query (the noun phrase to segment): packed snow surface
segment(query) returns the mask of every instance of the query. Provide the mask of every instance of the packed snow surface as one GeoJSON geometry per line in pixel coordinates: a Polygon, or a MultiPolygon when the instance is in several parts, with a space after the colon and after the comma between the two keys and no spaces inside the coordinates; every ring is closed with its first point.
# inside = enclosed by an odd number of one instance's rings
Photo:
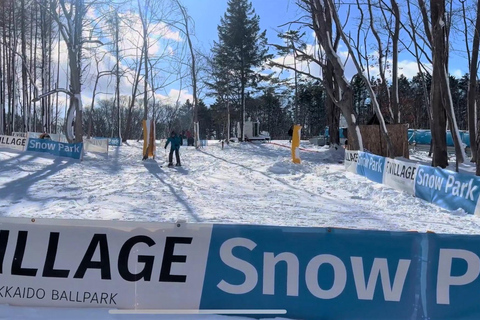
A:
{"type": "MultiPolygon", "coordinates": [[[[480,234],[480,218],[460,210],[453,212],[441,208],[405,193],[371,181],[344,170],[344,150],[317,146],[302,141],[301,164],[292,163],[289,141],[275,141],[271,143],[233,143],[222,148],[220,143],[211,140],[204,148],[184,147],[180,149],[182,167],[167,168],[166,163],[167,154],[163,148],[165,141],[157,141],[157,158],[142,161],[142,143],[133,140],[119,147],[110,147],[108,157],[87,152],[82,161],[51,157],[43,154],[0,149],[0,213],[2,217],[111,220],[170,222],[185,220],[190,223],[249,224],[367,229],[398,231],[410,231],[462,234],[480,234]]],[[[0,306],[0,319],[152,319],[152,315],[111,315],[104,309],[59,309],[0,306]]],[[[155,316],[155,319],[241,319],[236,317],[204,315],[155,316]]],[[[411,159],[424,163],[430,161],[425,152],[412,150],[411,159]]],[[[471,167],[463,166],[462,171],[473,172],[471,167]]]]}

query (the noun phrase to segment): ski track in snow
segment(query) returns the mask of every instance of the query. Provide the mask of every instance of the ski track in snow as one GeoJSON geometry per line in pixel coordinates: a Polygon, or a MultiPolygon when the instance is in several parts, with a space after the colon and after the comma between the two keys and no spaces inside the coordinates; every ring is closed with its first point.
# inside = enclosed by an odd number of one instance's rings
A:
{"type": "MultiPolygon", "coordinates": [[[[33,153],[0,150],[0,215],[6,217],[57,218],[171,222],[182,220],[193,223],[225,223],[352,228],[358,229],[434,231],[440,233],[472,234],[480,232],[480,219],[461,210],[451,212],[404,193],[346,171],[342,162],[344,155],[343,149],[336,150],[302,143],[302,147],[311,151],[301,151],[302,164],[292,164],[288,142],[280,141],[285,147],[268,143],[261,144],[245,143],[225,145],[223,150],[218,142],[197,150],[192,147],[182,147],[180,151],[183,167],[167,168],[163,141],[157,141],[157,155],[155,160],[141,161],[142,143],[133,140],[119,147],[111,147],[108,158],[90,153],[86,154],[82,162],[33,153]]],[[[420,153],[411,158],[426,160],[420,153]]]]}

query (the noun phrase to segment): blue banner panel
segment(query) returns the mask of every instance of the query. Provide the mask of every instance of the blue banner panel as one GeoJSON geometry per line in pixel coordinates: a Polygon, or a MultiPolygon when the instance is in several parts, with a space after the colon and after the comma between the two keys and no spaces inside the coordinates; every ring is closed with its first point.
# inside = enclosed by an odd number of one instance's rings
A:
{"type": "Polygon", "coordinates": [[[462,141],[466,146],[466,147],[470,147],[470,137],[469,132],[463,132],[463,135],[461,135],[462,141]]]}
{"type": "Polygon", "coordinates": [[[50,140],[33,138],[29,138],[27,147],[27,151],[41,152],[63,157],[67,157],[75,159],[82,159],[82,153],[83,143],[79,143],[71,144],[54,141],[50,140]]]}
{"type": "Polygon", "coordinates": [[[422,287],[422,291],[426,296],[424,300],[427,304],[426,308],[429,319],[480,319],[480,305],[479,301],[480,283],[480,237],[476,235],[458,235],[436,234],[428,234],[429,253],[425,260],[428,261],[428,270],[425,275],[426,277],[419,281],[422,287]]]}
{"type": "Polygon", "coordinates": [[[475,213],[480,191],[480,178],[476,176],[467,174],[463,174],[428,166],[420,165],[418,168],[415,180],[415,196],[440,206],[449,210],[455,210],[460,208],[471,214],[475,213]]]}
{"type": "Polygon", "coordinates": [[[385,164],[385,158],[380,156],[364,152],[358,152],[357,174],[364,176],[370,180],[379,183],[383,183],[383,176],[385,164]]]}
{"type": "Polygon", "coordinates": [[[120,138],[111,138],[97,137],[93,137],[93,139],[101,140],[104,139],[108,139],[108,145],[113,146],[121,146],[121,142],[120,138]]]}
{"type": "Polygon", "coordinates": [[[214,225],[212,235],[200,307],[202,309],[286,310],[286,314],[270,314],[271,318],[277,316],[295,319],[400,319],[416,319],[423,311],[415,307],[418,299],[416,295],[416,281],[419,275],[418,250],[421,237],[416,233],[349,230],[344,229],[280,227],[231,225],[214,225]]]}
{"type": "Polygon", "coordinates": [[[121,145],[121,141],[120,138],[109,138],[109,145],[114,146],[119,146],[121,145]]]}

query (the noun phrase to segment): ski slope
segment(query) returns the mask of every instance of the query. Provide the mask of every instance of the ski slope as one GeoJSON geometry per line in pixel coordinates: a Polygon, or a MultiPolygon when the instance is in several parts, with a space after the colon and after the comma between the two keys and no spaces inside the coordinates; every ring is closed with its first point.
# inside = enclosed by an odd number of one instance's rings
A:
{"type": "MultiPolygon", "coordinates": [[[[364,229],[433,231],[439,233],[474,234],[480,232],[480,219],[461,211],[451,212],[346,171],[341,163],[344,156],[343,149],[336,150],[304,144],[305,151],[301,152],[302,164],[292,164],[288,142],[254,144],[250,143],[226,145],[224,150],[218,142],[197,150],[192,147],[181,147],[182,167],[167,168],[163,141],[157,141],[157,155],[155,160],[142,161],[142,142],[130,141],[125,145],[111,148],[108,159],[88,152],[82,162],[32,153],[0,150],[0,215],[7,217],[148,221],[171,222],[179,220],[195,223],[227,223],[354,228],[364,229]]],[[[425,153],[416,153],[412,158],[423,159],[425,153]]]]}
{"type": "MultiPolygon", "coordinates": [[[[0,216],[8,217],[174,222],[182,219],[190,223],[220,223],[349,228],[400,231],[416,230],[421,232],[432,231],[437,233],[480,234],[480,218],[467,214],[461,210],[451,212],[344,170],[342,162],[344,155],[343,149],[334,150],[302,143],[301,165],[291,163],[289,144],[286,140],[260,144],[245,143],[225,145],[223,151],[219,143],[210,141],[208,146],[198,149],[191,147],[181,147],[180,151],[183,167],[167,168],[164,141],[157,141],[157,155],[155,160],[142,161],[142,142],[130,141],[120,147],[111,147],[108,158],[87,152],[82,162],[40,154],[0,149],[0,216]]],[[[110,315],[107,310],[30,308],[0,306],[0,319],[152,319],[146,315],[110,315]]],[[[241,319],[237,317],[203,315],[177,316],[158,316],[156,319],[241,319]]],[[[428,161],[425,152],[417,151],[410,157],[419,161],[428,161]]]]}

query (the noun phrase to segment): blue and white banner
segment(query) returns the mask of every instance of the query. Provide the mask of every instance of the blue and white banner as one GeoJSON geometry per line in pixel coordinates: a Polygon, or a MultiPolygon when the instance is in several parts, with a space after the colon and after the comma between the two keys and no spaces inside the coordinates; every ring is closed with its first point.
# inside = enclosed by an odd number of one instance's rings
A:
{"type": "Polygon", "coordinates": [[[345,161],[344,159],[345,169],[348,171],[353,173],[357,173],[357,165],[358,161],[359,153],[360,152],[356,151],[345,150],[345,161]]]}
{"type": "Polygon", "coordinates": [[[109,221],[61,220],[0,219],[0,303],[25,306],[74,307],[94,307],[132,309],[198,309],[200,302],[211,235],[212,225],[205,224],[180,226],[176,224],[144,223],[109,221]]]}
{"type": "Polygon", "coordinates": [[[108,140],[108,144],[112,146],[121,146],[121,142],[120,138],[109,138],[108,140]]]}
{"type": "Polygon", "coordinates": [[[479,215],[480,211],[477,204],[479,198],[480,188],[480,177],[472,175],[458,173],[443,169],[420,165],[418,168],[415,183],[415,196],[438,205],[449,210],[463,209],[469,213],[479,215]]]}
{"type": "Polygon", "coordinates": [[[0,135],[0,147],[5,147],[14,149],[19,150],[24,150],[25,148],[27,139],[25,137],[19,136],[14,136],[0,135]]]}
{"type": "Polygon", "coordinates": [[[410,194],[415,195],[415,183],[414,183],[418,166],[417,163],[410,162],[397,160],[389,158],[385,158],[385,170],[383,179],[383,183],[395,189],[404,191],[410,194]]]}
{"type": "Polygon", "coordinates": [[[79,143],[71,144],[54,141],[50,140],[33,138],[28,138],[27,151],[41,152],[50,154],[62,157],[67,157],[75,159],[82,159],[83,150],[83,143],[79,143]]]}
{"type": "Polygon", "coordinates": [[[385,157],[379,156],[365,152],[358,151],[358,155],[357,172],[360,175],[364,176],[370,180],[379,183],[383,183],[383,177],[385,162],[385,157]]]}
{"type": "Polygon", "coordinates": [[[102,153],[104,153],[108,155],[108,150],[109,146],[108,141],[107,139],[84,139],[83,144],[84,142],[84,148],[85,152],[102,153]]]}
{"type": "Polygon", "coordinates": [[[422,234],[413,232],[394,232],[321,228],[169,223],[40,219],[0,218],[0,303],[22,306],[109,308],[113,309],[206,310],[231,310],[237,314],[265,315],[305,320],[328,319],[383,319],[387,318],[406,319],[479,319],[478,294],[480,287],[480,236],[422,234]]]}

